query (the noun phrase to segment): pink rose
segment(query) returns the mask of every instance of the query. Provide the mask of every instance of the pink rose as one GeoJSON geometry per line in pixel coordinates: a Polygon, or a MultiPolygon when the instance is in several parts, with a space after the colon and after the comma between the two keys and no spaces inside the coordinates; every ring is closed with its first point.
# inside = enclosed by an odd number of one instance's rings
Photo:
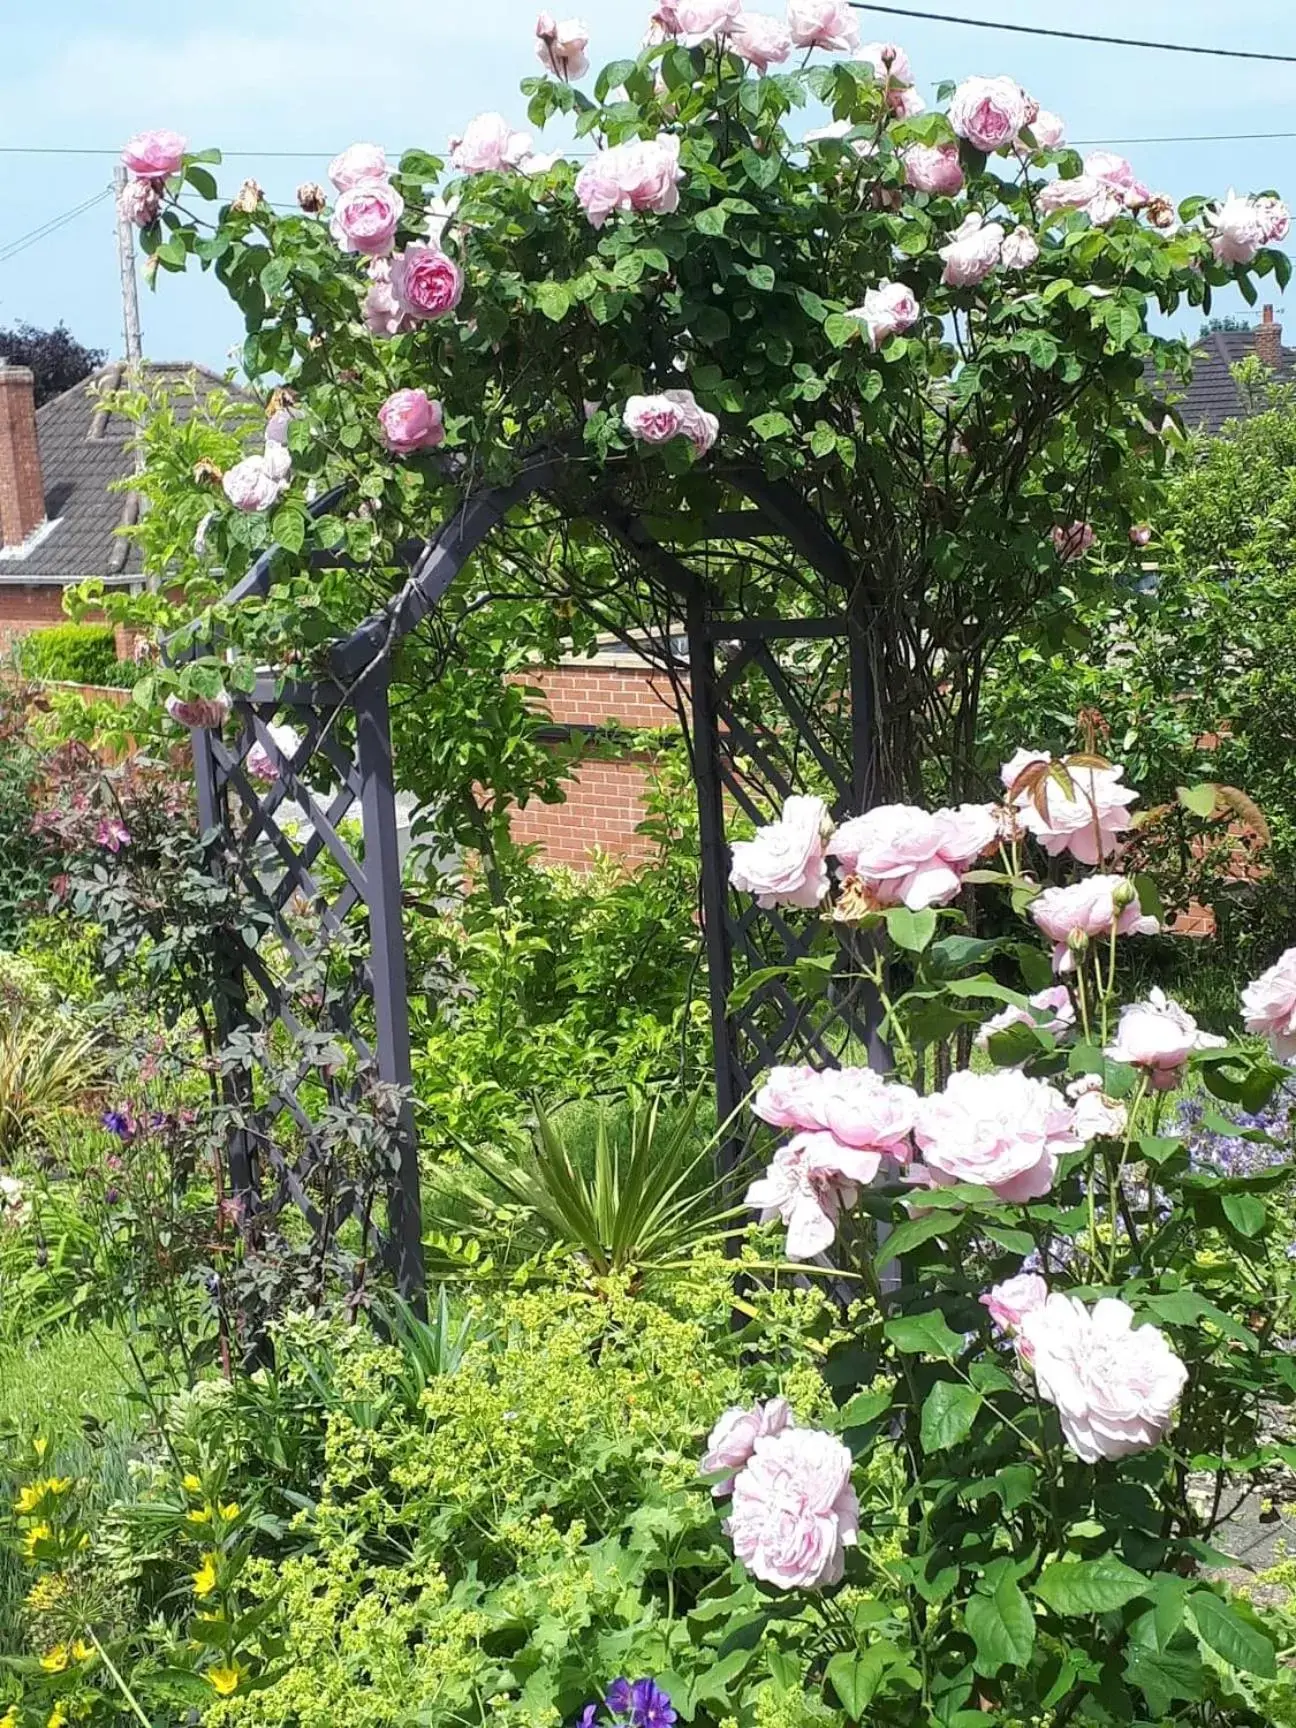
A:
{"type": "Polygon", "coordinates": [[[1157,1445],[1170,1430],[1174,1408],[1188,1379],[1187,1371],[1160,1330],[1152,1326],[1133,1327],[1133,1310],[1120,1299],[1103,1298],[1090,1310],[1077,1298],[1054,1293],[1038,1308],[1025,1315],[1021,1328],[1041,1395],[1057,1407],[1064,1436],[1072,1451],[1087,1464],[1122,1458],[1157,1445]]]}
{"type": "Polygon", "coordinates": [[[1122,875],[1093,875],[1071,885],[1046,889],[1031,903],[1030,914],[1037,927],[1054,942],[1053,963],[1055,972],[1068,973],[1076,969],[1072,943],[1082,938],[1092,941],[1110,936],[1114,924],[1117,935],[1155,934],[1161,928],[1155,918],[1142,914],[1134,885],[1122,875]]]}
{"type": "Polygon", "coordinates": [[[793,1427],[756,1439],[752,1458],[736,1479],[728,1528],[736,1555],[756,1578],[784,1589],[811,1589],[838,1583],[844,1575],[844,1548],[858,1542],[858,1502],[851,1484],[852,1456],[843,1442],[827,1433],[793,1427]]]}
{"type": "Polygon", "coordinates": [[[905,50],[896,44],[889,42],[873,42],[862,46],[855,58],[871,66],[875,76],[879,82],[907,86],[913,83],[911,64],[905,50]]]}
{"type": "Polygon", "coordinates": [[[1006,236],[1001,251],[1001,263],[1005,269],[1014,270],[1026,269],[1034,265],[1039,259],[1040,249],[1037,239],[1030,229],[1024,226],[1019,226],[1006,236]]]}
{"type": "Polygon", "coordinates": [[[246,513],[259,513],[271,509],[287,486],[290,473],[290,462],[285,469],[282,458],[272,455],[273,451],[282,451],[285,458],[289,455],[284,446],[273,445],[263,454],[248,457],[226,472],[221,483],[227,500],[237,509],[246,513]]]}
{"type": "Polygon", "coordinates": [[[383,440],[389,450],[398,455],[405,455],[442,444],[445,435],[441,402],[429,398],[421,388],[398,390],[389,396],[378,411],[383,440]]]}
{"type": "Polygon", "coordinates": [[[764,1121],[774,1126],[790,1126],[808,1129],[825,1127],[819,1108],[822,1093],[821,1072],[808,1065],[777,1065],[771,1068],[752,1105],[753,1112],[764,1121]]]}
{"type": "Polygon", "coordinates": [[[901,152],[907,184],[918,191],[949,196],[961,191],[964,182],[964,177],[957,147],[950,144],[931,146],[915,144],[907,147],[901,152]]]}
{"type": "Polygon", "coordinates": [[[870,1069],[855,1067],[822,1071],[816,1108],[821,1123],[840,1145],[890,1159],[905,1166],[913,1155],[910,1140],[918,1107],[918,1096],[908,1085],[887,1081],[870,1069]]]}
{"type": "Polygon", "coordinates": [[[730,1493],[736,1473],[745,1467],[752,1457],[757,1440],[764,1436],[778,1434],[795,1425],[790,1405],[785,1398],[776,1397],[764,1403],[758,1403],[751,1408],[733,1407],[724,1412],[711,1431],[699,1468],[700,1474],[708,1476],[724,1471],[729,1473],[712,1487],[712,1496],[719,1499],[730,1493]]]}
{"type": "Polygon", "coordinates": [[[1243,989],[1241,1003],[1246,1031],[1267,1037],[1274,1055],[1284,1062],[1296,1056],[1296,947],[1285,950],[1276,963],[1243,989]]]}
{"type": "Polygon", "coordinates": [[[1147,187],[1136,179],[1133,168],[1127,160],[1111,152],[1095,150],[1084,158],[1084,174],[1103,185],[1119,192],[1123,206],[1132,209],[1147,203],[1151,195],[1147,187]]]}
{"type": "Polygon", "coordinates": [[[986,1073],[955,1071],[941,1092],[919,1099],[914,1139],[938,1186],[972,1183],[990,1187],[1000,1200],[1023,1203],[1046,1195],[1054,1182],[1058,1156],[1083,1148],[1070,1104],[1045,1081],[1029,1078],[1016,1069],[986,1073]]]}
{"type": "Polygon", "coordinates": [[[730,881],[735,890],[755,894],[758,905],[766,909],[781,905],[816,908],[828,892],[829,880],[825,859],[824,828],[828,819],[826,807],[819,797],[792,795],[786,801],[779,819],[758,829],[751,840],[733,842],[730,881]]]}
{"type": "Polygon", "coordinates": [[[1067,1097],[1072,1100],[1076,1128],[1087,1143],[1098,1138],[1118,1138],[1125,1133],[1128,1123],[1128,1111],[1124,1104],[1105,1095],[1102,1090],[1102,1079],[1100,1075],[1088,1074],[1079,1077],[1066,1086],[1067,1097]]]}
{"type": "Polygon", "coordinates": [[[1015,80],[1005,76],[993,77],[972,77],[959,84],[951,101],[948,117],[953,130],[983,152],[990,153],[1010,145],[1026,123],[1029,100],[1015,80]]]}
{"type": "Polygon", "coordinates": [[[391,264],[388,258],[373,258],[368,267],[370,282],[363,301],[361,314],[366,327],[376,336],[391,336],[407,332],[415,327],[415,321],[396,300],[391,285],[391,264]]]}
{"type": "Polygon", "coordinates": [[[666,33],[681,37],[693,45],[726,32],[728,27],[739,15],[742,9],[742,0],[659,0],[651,19],[666,33]]]}
{"type": "Polygon", "coordinates": [[[680,138],[664,132],[655,138],[618,145],[598,152],[578,173],[575,184],[576,195],[592,226],[599,229],[613,211],[648,211],[665,215],[679,208],[678,185],[684,174],[679,164],[680,138]]]}
{"type": "Polygon", "coordinates": [[[1059,147],[1065,140],[1065,124],[1055,113],[1041,109],[1027,127],[1033,138],[1038,149],[1051,149],[1059,147]]]}
{"type": "Polygon", "coordinates": [[[157,220],[161,206],[161,197],[151,181],[144,179],[133,179],[126,182],[119,195],[118,203],[123,214],[130,223],[141,228],[147,227],[157,220]]]}
{"type": "Polygon", "coordinates": [[[786,61],[792,50],[791,36],[782,20],[763,13],[741,12],[727,30],[727,47],[763,74],[771,66],[786,61]]]}
{"type": "Polygon", "coordinates": [[[921,316],[921,308],[913,291],[906,284],[882,281],[877,288],[866,291],[862,306],[847,313],[866,325],[872,347],[876,349],[891,337],[912,327],[921,316]]]}
{"type": "Polygon", "coordinates": [[[587,50],[589,39],[588,27],[581,21],[573,18],[558,23],[549,12],[540,12],[535,28],[537,57],[544,69],[558,79],[569,82],[583,77],[589,69],[587,50]]]}
{"type": "Polygon", "coordinates": [[[1152,537],[1152,530],[1149,524],[1140,524],[1130,527],[1128,536],[1131,544],[1136,547],[1141,548],[1145,547],[1149,544],[1152,537]]]}
{"type": "Polygon", "coordinates": [[[638,441],[654,444],[668,442],[683,431],[685,416],[683,406],[664,392],[652,395],[636,395],[628,398],[623,413],[623,426],[638,441]]]}
{"type": "Polygon", "coordinates": [[[1146,1071],[1153,1090],[1171,1090],[1182,1081],[1189,1056],[1195,1052],[1225,1046],[1225,1038],[1201,1031],[1192,1015],[1158,988],[1152,988],[1146,1001],[1125,1006],[1121,1010],[1115,1040],[1105,1048],[1104,1054],[1112,1060],[1130,1064],[1146,1071]]]}
{"type": "Polygon", "coordinates": [[[283,766],[291,770],[302,741],[298,733],[288,725],[272,723],[265,728],[268,737],[269,747],[259,739],[253,743],[246,756],[246,767],[252,776],[264,782],[273,783],[279,779],[283,766]]]}
{"type": "MultiPolygon", "coordinates": [[[[1051,857],[1069,852],[1079,863],[1095,866],[1115,852],[1131,823],[1128,807],[1138,800],[1138,792],[1121,784],[1124,768],[1062,763],[1069,787],[1052,773],[1033,775],[1027,784],[1014,791],[1015,781],[1007,776],[1017,761],[1015,757],[1002,771],[1010,794],[1009,805],[1019,826],[1036,837],[1051,857]]],[[[1018,767],[1018,775],[1031,767],[1030,759],[1018,767]]]]}
{"type": "Polygon", "coordinates": [[[1051,539],[1058,556],[1064,561],[1075,561],[1089,551],[1095,543],[1095,533],[1091,525],[1085,522],[1076,521],[1066,525],[1056,525],[1051,532],[1051,539]]]}
{"type": "Polygon", "coordinates": [[[1076,1013],[1067,985],[1055,985],[1028,996],[1029,1010],[1011,1004],[984,1022],[977,1032],[975,1043],[978,1048],[987,1050],[991,1037],[1018,1024],[1036,1027],[1058,1037],[1075,1025],[1076,1013]]]}
{"type": "Polygon", "coordinates": [[[994,1323],[1006,1332],[1015,1332],[1020,1329],[1026,1316],[1042,1306],[1048,1295],[1047,1283],[1041,1275],[1030,1273],[1021,1273],[992,1288],[978,1299],[987,1308],[994,1323]]]}
{"type": "Polygon", "coordinates": [[[462,137],[450,140],[451,163],[460,173],[502,172],[515,167],[530,153],[532,140],[529,133],[514,130],[503,116],[494,111],[476,116],[468,125],[462,137]]]}
{"type": "Polygon", "coordinates": [[[349,147],[333,159],[328,167],[328,177],[337,191],[343,192],[362,182],[386,180],[390,172],[383,147],[369,143],[358,143],[349,147]]]}
{"type": "Polygon", "coordinates": [[[938,254],[944,261],[942,281],[948,285],[961,287],[975,286],[985,279],[999,262],[1005,237],[1005,229],[997,222],[986,223],[979,213],[971,212],[938,254]]]}
{"type": "Polygon", "coordinates": [[[419,320],[435,319],[454,309],[459,304],[464,284],[463,273],[456,262],[435,246],[413,245],[392,257],[390,269],[390,284],[393,297],[402,310],[410,317],[419,320]]]}
{"type": "Polygon", "coordinates": [[[342,250],[372,257],[391,253],[395,234],[405,206],[400,195],[387,181],[359,181],[341,193],[335,205],[329,231],[342,250]]]}
{"type": "Polygon", "coordinates": [[[198,697],[183,698],[175,693],[167,697],[164,706],[168,715],[179,723],[192,729],[219,730],[231,711],[232,705],[230,697],[223,690],[218,696],[210,698],[198,697]]]}
{"type": "Polygon", "coordinates": [[[1263,247],[1285,238],[1290,226],[1290,216],[1286,205],[1273,197],[1255,198],[1240,196],[1230,189],[1226,199],[1206,214],[1214,257],[1218,263],[1250,264],[1263,247]]]}
{"type": "Polygon", "coordinates": [[[162,129],[143,131],[133,136],[123,148],[122,163],[136,176],[143,179],[165,179],[181,170],[187,147],[187,138],[173,131],[162,129]]]}
{"type": "Polygon", "coordinates": [[[926,111],[926,103],[915,87],[891,85],[887,91],[886,98],[888,109],[892,117],[898,119],[912,118],[926,111]]]}
{"type": "Polygon", "coordinates": [[[845,0],[788,0],[787,22],[794,45],[801,48],[820,48],[835,52],[852,52],[859,47],[859,28],[853,10],[845,0]]]}
{"type": "Polygon", "coordinates": [[[882,906],[903,904],[914,910],[951,901],[960,890],[962,872],[997,840],[998,821],[991,807],[966,805],[929,813],[915,807],[884,804],[840,825],[828,843],[828,855],[840,859],[844,874],[859,877],[882,906]]]}
{"type": "Polygon", "coordinates": [[[858,1198],[858,1186],[873,1181],[881,1166],[881,1153],[847,1147],[824,1129],[802,1131],[777,1150],[764,1175],[749,1185],[745,1198],[746,1204],[759,1210],[762,1225],[780,1218],[787,1230],[785,1251],[790,1259],[807,1260],[825,1252],[835,1238],[836,1221],[842,1210],[852,1207],[858,1198]]]}
{"type": "Polygon", "coordinates": [[[719,431],[718,417],[701,408],[690,390],[682,389],[673,389],[663,392],[664,396],[679,407],[683,416],[679,433],[688,438],[699,456],[705,456],[715,444],[719,431]]]}

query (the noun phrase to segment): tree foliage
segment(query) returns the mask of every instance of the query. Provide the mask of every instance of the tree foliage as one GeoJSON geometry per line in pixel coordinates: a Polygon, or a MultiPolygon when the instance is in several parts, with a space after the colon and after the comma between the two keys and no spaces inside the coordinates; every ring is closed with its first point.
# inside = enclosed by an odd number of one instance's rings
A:
{"type": "Polygon", "coordinates": [[[35,375],[35,398],[37,406],[68,390],[89,376],[105,361],[105,350],[86,348],[73,336],[62,322],[48,331],[22,321],[14,326],[0,329],[0,357],[12,365],[31,368],[35,375]]]}

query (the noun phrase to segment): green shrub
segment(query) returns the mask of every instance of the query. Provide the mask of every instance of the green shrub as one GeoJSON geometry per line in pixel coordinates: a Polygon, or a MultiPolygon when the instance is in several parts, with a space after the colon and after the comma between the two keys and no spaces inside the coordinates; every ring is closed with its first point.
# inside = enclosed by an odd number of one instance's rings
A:
{"type": "Polygon", "coordinates": [[[133,670],[118,660],[114,631],[111,625],[66,623],[34,631],[22,638],[17,650],[20,668],[26,676],[39,679],[105,686],[125,686],[133,682],[133,670]]]}

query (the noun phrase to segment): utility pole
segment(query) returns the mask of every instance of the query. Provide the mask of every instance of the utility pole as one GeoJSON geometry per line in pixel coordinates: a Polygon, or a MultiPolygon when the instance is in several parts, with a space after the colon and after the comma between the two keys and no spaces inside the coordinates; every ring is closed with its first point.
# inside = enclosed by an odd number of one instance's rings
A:
{"type": "Polygon", "coordinates": [[[121,195],[127,183],[127,169],[119,163],[114,170],[115,205],[123,313],[125,356],[128,366],[137,367],[142,357],[142,350],[137,279],[135,267],[135,247],[131,224],[122,208],[121,195]]]}

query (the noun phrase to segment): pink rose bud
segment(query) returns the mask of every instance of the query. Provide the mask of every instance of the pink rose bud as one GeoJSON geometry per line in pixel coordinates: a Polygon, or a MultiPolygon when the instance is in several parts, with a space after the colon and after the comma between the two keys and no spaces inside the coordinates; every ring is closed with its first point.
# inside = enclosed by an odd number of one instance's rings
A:
{"type": "Polygon", "coordinates": [[[1081,557],[1091,549],[1095,542],[1094,529],[1087,523],[1077,521],[1065,526],[1061,525],[1055,526],[1051,532],[1051,539],[1059,557],[1065,561],[1073,561],[1081,557]]]}
{"type": "Polygon", "coordinates": [[[342,250],[372,256],[386,256],[393,248],[395,234],[404,210],[404,203],[399,193],[385,181],[372,180],[358,182],[340,194],[329,229],[342,250]]]}
{"type": "Polygon", "coordinates": [[[454,309],[459,304],[464,284],[463,274],[457,263],[437,247],[414,244],[391,259],[390,282],[392,295],[397,304],[409,317],[420,320],[435,319],[454,309]]]}
{"type": "Polygon", "coordinates": [[[133,174],[142,179],[166,179],[180,170],[187,147],[187,138],[173,131],[160,129],[140,132],[127,141],[122,153],[122,161],[133,174]]]}
{"type": "Polygon", "coordinates": [[[536,54],[544,70],[557,78],[569,82],[583,77],[589,70],[587,50],[589,39],[588,27],[575,18],[559,22],[549,12],[541,12],[536,23],[536,54]]]}
{"type": "Polygon", "coordinates": [[[161,207],[160,195],[151,181],[144,179],[133,179],[126,183],[119,196],[119,206],[125,218],[137,227],[146,228],[156,221],[161,207]]]}
{"type": "Polygon", "coordinates": [[[343,192],[364,181],[387,179],[390,172],[383,147],[369,143],[358,143],[349,147],[332,160],[328,169],[328,177],[338,192],[343,192]]]}
{"type": "Polygon", "coordinates": [[[403,455],[440,445],[444,440],[443,410],[440,402],[429,398],[423,389],[401,389],[389,396],[380,409],[378,415],[385,444],[394,454],[403,455]]]}

